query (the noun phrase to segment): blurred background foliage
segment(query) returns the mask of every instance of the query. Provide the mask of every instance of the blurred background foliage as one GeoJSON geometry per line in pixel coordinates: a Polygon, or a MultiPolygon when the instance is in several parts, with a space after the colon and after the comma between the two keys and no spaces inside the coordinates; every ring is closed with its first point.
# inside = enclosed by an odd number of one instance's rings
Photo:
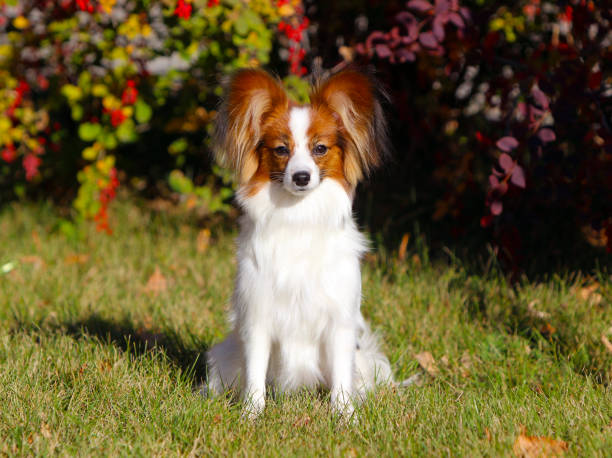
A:
{"type": "Polygon", "coordinates": [[[372,68],[390,96],[389,112],[395,149],[392,162],[359,192],[356,204],[362,223],[384,244],[396,246],[409,235],[425,240],[432,249],[446,247],[472,258],[491,249],[504,267],[516,275],[538,258],[550,267],[578,257],[610,259],[612,248],[612,73],[612,11],[607,2],[522,0],[514,2],[479,0],[338,0],[327,2],[307,0],[0,0],[0,197],[3,203],[16,198],[51,198],[62,208],[73,208],[61,227],[69,234],[78,219],[92,219],[100,230],[112,233],[112,202],[118,189],[128,189],[147,198],[163,197],[204,218],[231,213],[232,175],[209,161],[209,138],[224,77],[240,67],[263,66],[280,75],[294,100],[307,101],[308,80],[355,64],[372,68]]]}

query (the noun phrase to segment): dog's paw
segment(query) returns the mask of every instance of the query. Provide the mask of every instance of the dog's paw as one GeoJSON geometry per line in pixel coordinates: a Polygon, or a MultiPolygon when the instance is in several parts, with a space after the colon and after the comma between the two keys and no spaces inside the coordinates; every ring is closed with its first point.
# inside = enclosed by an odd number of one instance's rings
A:
{"type": "Polygon", "coordinates": [[[332,410],[334,415],[339,419],[342,424],[357,424],[357,414],[354,407],[353,403],[349,400],[343,400],[337,399],[332,402],[332,410]]]}
{"type": "Polygon", "coordinates": [[[258,418],[262,413],[264,409],[265,405],[265,400],[261,397],[256,398],[249,398],[244,400],[242,411],[242,418],[247,420],[252,421],[258,418]]]}

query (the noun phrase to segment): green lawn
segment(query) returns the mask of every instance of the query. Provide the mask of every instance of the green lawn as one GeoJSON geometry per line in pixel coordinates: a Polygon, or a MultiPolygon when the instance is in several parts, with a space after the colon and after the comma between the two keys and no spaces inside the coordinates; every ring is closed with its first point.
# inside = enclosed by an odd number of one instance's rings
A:
{"type": "Polygon", "coordinates": [[[0,210],[0,314],[0,453],[11,455],[284,455],[378,456],[401,455],[510,456],[523,424],[528,434],[566,441],[569,456],[610,456],[612,449],[612,356],[601,337],[612,339],[612,281],[609,273],[556,275],[545,282],[510,284],[497,272],[476,276],[458,264],[429,263],[424,253],[410,246],[406,261],[400,262],[393,253],[369,255],[364,266],[364,314],[380,334],[399,380],[422,372],[421,383],[402,390],[381,389],[359,409],[359,423],[346,425],[331,416],[325,394],[303,393],[270,401],[262,418],[253,423],[241,420],[240,407],[224,399],[206,399],[198,393],[198,384],[205,375],[203,351],[224,336],[228,329],[224,314],[233,283],[233,233],[211,226],[212,239],[205,253],[197,250],[198,225],[186,216],[157,213],[124,201],[114,207],[114,235],[106,236],[85,225],[79,237],[68,237],[57,230],[59,218],[51,207],[17,204],[0,210]],[[420,367],[416,356],[429,351],[437,363],[437,373],[430,375],[420,367]],[[157,267],[165,280],[146,286],[157,267]]]}

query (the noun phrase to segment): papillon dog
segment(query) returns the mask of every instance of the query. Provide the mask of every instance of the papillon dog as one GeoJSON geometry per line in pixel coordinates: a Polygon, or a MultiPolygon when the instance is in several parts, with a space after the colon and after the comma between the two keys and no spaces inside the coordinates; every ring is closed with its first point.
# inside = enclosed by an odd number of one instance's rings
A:
{"type": "Polygon", "coordinates": [[[301,105],[291,101],[279,81],[262,70],[242,70],[233,77],[217,118],[215,150],[218,160],[235,171],[238,179],[237,201],[243,212],[237,246],[237,272],[232,300],[231,322],[233,330],[225,340],[212,347],[207,355],[209,392],[217,394],[233,389],[242,395],[246,416],[255,417],[264,409],[267,386],[286,392],[305,387],[323,387],[329,389],[333,410],[343,415],[351,415],[356,401],[377,384],[392,382],[389,360],[379,351],[376,338],[369,329],[360,311],[361,295],[360,259],[367,249],[367,240],[357,229],[352,213],[352,202],[357,184],[382,162],[388,140],[380,93],[371,77],[353,70],[343,71],[313,86],[309,104],[301,105]]]}

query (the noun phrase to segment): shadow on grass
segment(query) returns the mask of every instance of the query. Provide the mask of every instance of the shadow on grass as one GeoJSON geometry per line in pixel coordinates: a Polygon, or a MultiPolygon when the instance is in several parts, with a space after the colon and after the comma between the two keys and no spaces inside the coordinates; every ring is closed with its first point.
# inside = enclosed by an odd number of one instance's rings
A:
{"type": "Polygon", "coordinates": [[[93,338],[102,343],[112,344],[124,352],[137,358],[141,356],[158,352],[172,365],[178,368],[192,380],[194,385],[199,385],[206,380],[207,372],[206,357],[207,345],[198,337],[186,332],[179,334],[168,330],[162,331],[147,329],[135,326],[130,320],[115,321],[93,314],[85,319],[76,321],[59,323],[54,325],[47,322],[42,323],[18,324],[15,329],[21,332],[28,331],[41,331],[70,335],[76,339],[93,338]]]}

